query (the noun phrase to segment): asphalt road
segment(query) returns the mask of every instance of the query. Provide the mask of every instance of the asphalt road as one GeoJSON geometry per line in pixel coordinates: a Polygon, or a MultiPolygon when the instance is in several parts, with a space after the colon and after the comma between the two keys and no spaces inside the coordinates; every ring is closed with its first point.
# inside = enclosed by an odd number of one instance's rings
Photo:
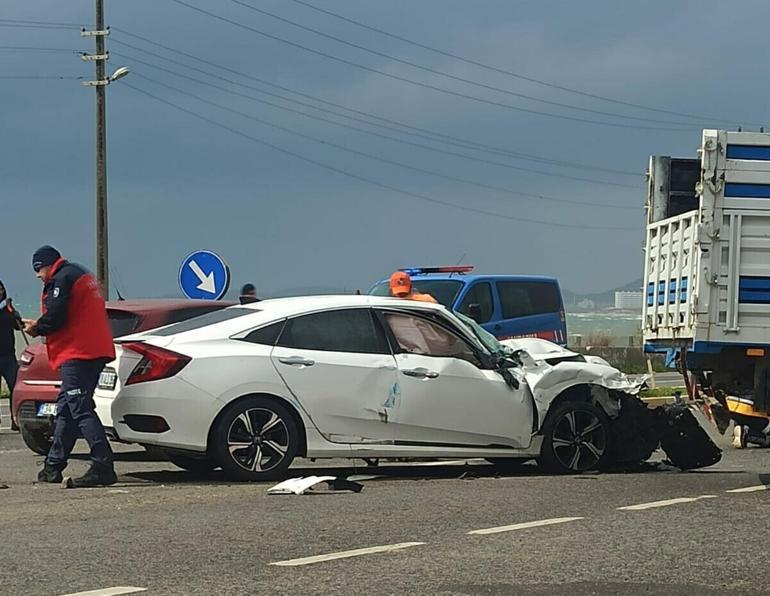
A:
{"type": "MultiPolygon", "coordinates": [[[[538,594],[679,594],[768,594],[767,510],[770,500],[770,450],[727,450],[721,464],[700,472],[680,473],[661,466],[635,472],[556,477],[543,475],[531,464],[514,475],[498,475],[491,466],[481,464],[395,465],[365,470],[340,461],[323,467],[302,460],[294,471],[298,476],[327,471],[335,475],[374,474],[360,494],[324,492],[299,496],[267,496],[268,484],[233,484],[216,475],[204,481],[131,447],[121,447],[116,467],[121,479],[115,487],[77,491],[32,482],[41,460],[26,450],[16,434],[0,432],[0,482],[9,487],[0,491],[0,594],[60,595],[118,587],[145,588],[149,594],[538,594]]],[[[79,473],[87,466],[81,445],[79,459],[71,463],[70,472],[79,473]]]]}

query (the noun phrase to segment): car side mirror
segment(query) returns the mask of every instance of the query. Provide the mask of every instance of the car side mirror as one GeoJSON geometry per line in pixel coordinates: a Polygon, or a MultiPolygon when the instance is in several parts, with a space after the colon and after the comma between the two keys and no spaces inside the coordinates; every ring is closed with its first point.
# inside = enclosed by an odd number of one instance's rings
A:
{"type": "Polygon", "coordinates": [[[482,321],[482,312],[481,305],[476,303],[468,305],[467,311],[467,315],[476,322],[480,324],[482,321]]]}

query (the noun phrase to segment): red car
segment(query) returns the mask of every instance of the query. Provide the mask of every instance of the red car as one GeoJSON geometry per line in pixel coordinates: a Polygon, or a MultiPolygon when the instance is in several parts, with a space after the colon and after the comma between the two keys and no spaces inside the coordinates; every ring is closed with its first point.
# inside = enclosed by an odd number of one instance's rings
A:
{"type": "MultiPolygon", "coordinates": [[[[42,455],[47,454],[51,443],[56,403],[61,382],[58,373],[50,367],[45,345],[41,343],[28,346],[21,355],[19,373],[13,395],[12,414],[18,425],[25,444],[33,451],[42,455]]],[[[158,327],[185,320],[233,305],[233,302],[217,301],[170,299],[142,299],[111,302],[107,302],[107,311],[113,338],[158,327]]]]}

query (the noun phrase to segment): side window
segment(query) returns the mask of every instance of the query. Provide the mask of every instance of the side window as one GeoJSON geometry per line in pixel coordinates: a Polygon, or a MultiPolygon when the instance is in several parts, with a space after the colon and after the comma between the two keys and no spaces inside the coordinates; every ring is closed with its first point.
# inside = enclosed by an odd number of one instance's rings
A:
{"type": "Polygon", "coordinates": [[[452,357],[466,360],[477,366],[482,366],[472,348],[462,339],[440,326],[419,317],[402,313],[386,313],[385,318],[392,332],[401,351],[407,353],[438,357],[452,357]]]}
{"type": "Polygon", "coordinates": [[[375,354],[386,354],[390,353],[386,338],[369,309],[349,309],[321,312],[297,317],[287,321],[278,341],[279,346],[298,349],[375,354]]]}
{"type": "Polygon", "coordinates": [[[526,282],[505,281],[497,283],[503,318],[510,319],[540,314],[558,313],[560,309],[560,296],[556,285],[548,282],[526,282]]]}
{"type": "Polygon", "coordinates": [[[274,346],[283,328],[285,321],[281,321],[255,330],[249,333],[243,340],[252,343],[270,346],[274,346]]]}
{"type": "Polygon", "coordinates": [[[490,321],[492,317],[494,309],[491,285],[489,282],[479,282],[472,287],[467,293],[460,304],[459,312],[474,319],[478,323],[482,324],[490,321]],[[471,305],[478,305],[477,315],[471,312],[471,305]]]}

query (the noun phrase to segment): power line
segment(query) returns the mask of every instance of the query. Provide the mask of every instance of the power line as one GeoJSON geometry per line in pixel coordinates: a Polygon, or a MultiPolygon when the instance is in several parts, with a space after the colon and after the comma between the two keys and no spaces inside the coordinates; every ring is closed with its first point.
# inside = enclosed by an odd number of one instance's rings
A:
{"type": "Polygon", "coordinates": [[[163,72],[201,84],[222,91],[260,103],[309,118],[372,136],[385,139],[418,148],[494,166],[546,176],[621,188],[628,188],[636,190],[640,187],[632,185],[544,171],[491,160],[402,139],[341,123],[318,116],[313,115],[228,89],[223,88],[219,85],[213,84],[142,60],[126,54],[112,52],[114,56],[118,56],[136,63],[145,65],[163,72]]]}
{"type": "MultiPolygon", "coordinates": [[[[561,114],[540,111],[470,95],[404,77],[361,64],[279,37],[190,4],[181,0],[170,0],[170,1],[210,17],[276,41],[347,65],[419,87],[433,90],[441,93],[507,109],[531,114],[571,121],[617,128],[647,130],[686,132],[687,128],[655,127],[594,120],[561,114]]],[[[690,129],[697,129],[701,127],[694,126],[690,129]]]]}
{"type": "Polygon", "coordinates": [[[550,197],[543,195],[518,191],[507,188],[452,176],[421,168],[354,149],[300,132],[294,129],[276,124],[207,99],[139,73],[135,73],[135,75],[148,81],[222,110],[311,141],[373,160],[452,181],[522,197],[536,198],[543,201],[574,205],[582,207],[587,206],[614,209],[639,210],[635,207],[631,207],[604,203],[588,202],[550,197]]]}
{"type": "Polygon", "coordinates": [[[523,99],[563,108],[616,118],[663,124],[691,126],[690,122],[686,123],[628,115],[598,110],[550,100],[513,91],[444,72],[415,62],[387,54],[324,32],[256,7],[241,0],[230,0],[230,2],[274,19],[320,36],[362,51],[442,77],[523,99]]]}
{"type": "Polygon", "coordinates": [[[75,28],[80,29],[82,25],[78,24],[49,21],[29,20],[0,18],[0,22],[15,24],[35,25],[48,26],[52,26],[70,28],[75,28]]]}
{"type": "Polygon", "coordinates": [[[734,121],[658,108],[617,99],[576,89],[525,75],[478,61],[422,43],[413,40],[364,23],[326,9],[322,8],[304,0],[291,0],[292,2],[366,29],[439,54],[469,64],[494,72],[507,75],[517,79],[589,98],[643,110],[693,119],[736,124],[734,121]]]}
{"type": "Polygon", "coordinates": [[[420,137],[435,142],[440,142],[497,155],[504,155],[523,160],[584,170],[591,170],[626,176],[639,176],[638,172],[627,171],[575,162],[549,158],[516,151],[506,148],[497,147],[415,126],[336,103],[265,80],[174,48],[113,26],[112,30],[210,66],[262,84],[277,89],[352,113],[383,122],[388,125],[378,124],[337,112],[231,80],[173,59],[155,54],[145,49],[113,38],[112,42],[140,51],[169,62],[244,88],[250,89],[262,94],[333,115],[407,135],[420,137]],[[402,127],[414,132],[408,132],[395,127],[402,127]]]}
{"type": "Polygon", "coordinates": [[[160,97],[129,83],[124,83],[124,85],[159,102],[169,106],[201,120],[276,151],[322,168],[370,185],[424,201],[464,211],[525,223],[565,228],[590,229],[612,231],[638,231],[637,227],[611,227],[588,225],[565,224],[549,221],[517,217],[453,203],[403,189],[349,172],[316,160],[245,133],[238,129],[226,125],[160,97]]]}
{"type": "Polygon", "coordinates": [[[51,26],[33,25],[13,24],[0,22],[0,28],[23,29],[53,30],[71,30],[67,27],[51,26]]]}
{"type": "Polygon", "coordinates": [[[0,50],[13,52],[16,51],[49,52],[56,53],[78,53],[81,51],[75,49],[42,47],[24,46],[0,46],[0,50]]]}
{"type": "Polygon", "coordinates": [[[79,76],[69,76],[47,75],[0,75],[0,79],[7,80],[81,80],[85,77],[79,76]]]}

